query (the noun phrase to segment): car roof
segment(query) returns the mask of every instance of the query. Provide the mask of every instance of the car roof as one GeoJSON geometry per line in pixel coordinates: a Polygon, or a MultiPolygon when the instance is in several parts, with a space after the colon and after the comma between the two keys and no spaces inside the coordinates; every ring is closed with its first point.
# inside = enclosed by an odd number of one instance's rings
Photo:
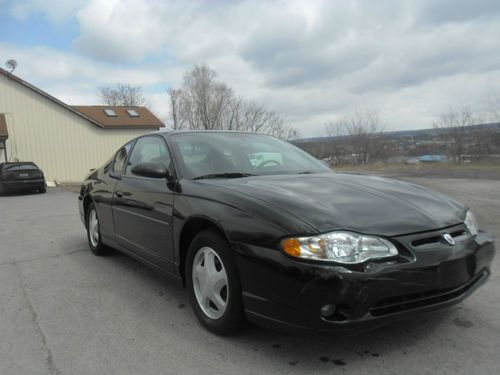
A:
{"type": "Polygon", "coordinates": [[[202,133],[208,134],[221,133],[232,134],[254,134],[268,136],[272,137],[273,136],[268,134],[262,133],[258,133],[245,131],[225,130],[205,130],[207,129],[191,130],[184,129],[182,130],[162,130],[154,131],[150,133],[148,133],[148,135],[153,134],[161,134],[167,136],[189,133],[199,133],[204,134],[202,133]]]}
{"type": "Polygon", "coordinates": [[[163,129],[165,130],[160,130],[147,133],[136,137],[132,139],[123,145],[117,150],[119,150],[123,147],[128,144],[133,143],[140,139],[145,137],[155,135],[159,135],[168,138],[175,135],[182,134],[212,134],[216,133],[231,134],[231,133],[236,134],[243,134],[260,135],[269,137],[276,138],[275,136],[263,133],[250,132],[246,131],[219,130],[208,130],[204,129],[196,130],[169,130],[163,129]]]}
{"type": "Polygon", "coordinates": [[[2,162],[4,163],[0,163],[2,165],[24,165],[28,164],[35,165],[35,163],[33,162],[2,162]]]}
{"type": "Polygon", "coordinates": [[[33,162],[2,162],[4,163],[0,163],[0,168],[7,167],[7,166],[24,165],[31,165],[38,168],[38,166],[33,162]]]}

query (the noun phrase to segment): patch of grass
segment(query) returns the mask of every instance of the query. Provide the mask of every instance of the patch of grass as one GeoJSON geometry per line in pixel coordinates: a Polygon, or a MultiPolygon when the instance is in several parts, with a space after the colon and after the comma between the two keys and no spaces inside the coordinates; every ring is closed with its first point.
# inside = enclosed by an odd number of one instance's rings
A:
{"type": "Polygon", "coordinates": [[[378,174],[392,176],[396,175],[407,176],[412,176],[452,178],[469,178],[492,179],[500,179],[500,163],[484,162],[479,162],[463,164],[451,163],[429,163],[407,164],[390,164],[379,162],[366,165],[347,165],[333,166],[332,169],[338,172],[346,172],[368,174],[378,174]]]}

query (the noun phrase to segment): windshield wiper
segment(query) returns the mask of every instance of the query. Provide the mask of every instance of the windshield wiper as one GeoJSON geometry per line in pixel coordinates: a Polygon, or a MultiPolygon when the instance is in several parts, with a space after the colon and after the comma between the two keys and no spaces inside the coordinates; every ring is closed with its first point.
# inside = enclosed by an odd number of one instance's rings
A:
{"type": "Polygon", "coordinates": [[[258,175],[248,173],[232,172],[228,172],[226,173],[216,173],[203,175],[193,178],[193,180],[207,179],[220,178],[239,178],[252,176],[256,176],[258,175]]]}
{"type": "Polygon", "coordinates": [[[299,171],[301,172],[297,172],[297,174],[313,174],[313,172],[309,171],[299,171]]]}

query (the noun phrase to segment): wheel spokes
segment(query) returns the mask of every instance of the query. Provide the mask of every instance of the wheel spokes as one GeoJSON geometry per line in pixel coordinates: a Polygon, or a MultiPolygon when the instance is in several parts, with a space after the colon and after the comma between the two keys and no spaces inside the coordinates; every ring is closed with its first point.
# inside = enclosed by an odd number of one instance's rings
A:
{"type": "Polygon", "coordinates": [[[225,302],[220,294],[221,293],[212,293],[211,297],[209,297],[210,301],[215,305],[218,311],[225,311],[226,305],[226,300],[225,302]]]}
{"type": "Polygon", "coordinates": [[[89,220],[89,235],[91,242],[94,247],[97,246],[99,238],[99,224],[95,210],[90,211],[89,220]]]}
{"type": "Polygon", "coordinates": [[[214,319],[220,318],[224,313],[227,306],[227,288],[228,284],[226,271],[221,260],[215,251],[207,246],[198,251],[193,266],[193,281],[196,297],[201,308],[206,315],[214,319]]]}

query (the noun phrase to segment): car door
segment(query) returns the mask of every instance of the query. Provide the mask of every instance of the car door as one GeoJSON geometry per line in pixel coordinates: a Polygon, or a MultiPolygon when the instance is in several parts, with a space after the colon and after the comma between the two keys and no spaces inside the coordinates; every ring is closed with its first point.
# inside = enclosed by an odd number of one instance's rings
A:
{"type": "Polygon", "coordinates": [[[121,176],[125,168],[125,164],[135,141],[131,141],[120,148],[112,159],[103,169],[98,171],[99,175],[94,184],[92,194],[93,199],[99,216],[100,232],[104,239],[109,239],[113,241],[114,233],[114,229],[112,213],[112,208],[113,196],[116,184],[118,180],[121,176]]]}
{"type": "Polygon", "coordinates": [[[129,158],[124,172],[116,185],[113,202],[113,212],[115,239],[120,245],[156,264],[173,271],[172,221],[173,216],[174,192],[168,188],[166,178],[151,178],[134,175],[132,171],[133,167],[141,163],[158,163],[164,165],[169,171],[172,176],[174,175],[172,159],[165,141],[162,136],[153,135],[139,138],[133,148],[129,158]]]}

